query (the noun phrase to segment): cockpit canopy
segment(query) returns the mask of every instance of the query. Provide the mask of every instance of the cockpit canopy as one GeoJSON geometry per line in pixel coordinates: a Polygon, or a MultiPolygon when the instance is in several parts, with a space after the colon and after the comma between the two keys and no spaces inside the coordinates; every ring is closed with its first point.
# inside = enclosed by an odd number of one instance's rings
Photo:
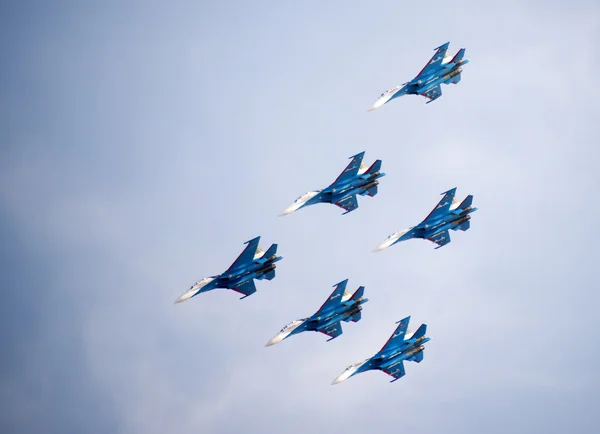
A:
{"type": "Polygon", "coordinates": [[[202,279],[193,284],[190,288],[191,289],[193,289],[204,285],[213,280],[215,279],[208,277],[206,277],[202,279]]]}
{"type": "Polygon", "coordinates": [[[388,94],[392,93],[396,91],[400,88],[400,86],[396,86],[396,87],[387,90],[379,96],[381,97],[379,98],[383,97],[388,94]]]}
{"type": "Polygon", "coordinates": [[[345,371],[348,371],[354,369],[358,367],[364,363],[364,361],[360,361],[362,362],[357,362],[347,367],[345,371]]]}
{"type": "Polygon", "coordinates": [[[304,319],[302,320],[296,320],[284,326],[280,331],[280,333],[283,333],[295,328],[299,325],[305,321],[304,319]]]}
{"type": "Polygon", "coordinates": [[[320,192],[320,190],[316,190],[318,191],[312,191],[305,193],[297,198],[294,202],[294,204],[305,201],[316,195],[316,194],[320,192]]]}

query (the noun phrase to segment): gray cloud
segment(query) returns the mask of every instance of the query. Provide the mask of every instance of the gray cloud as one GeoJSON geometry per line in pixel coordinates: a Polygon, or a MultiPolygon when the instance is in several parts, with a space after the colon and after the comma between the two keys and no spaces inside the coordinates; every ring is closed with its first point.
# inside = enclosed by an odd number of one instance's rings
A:
{"type": "Polygon", "coordinates": [[[469,1],[408,6],[385,1],[353,6],[343,2],[280,4],[235,2],[173,5],[129,2],[94,6],[34,2],[7,10],[3,17],[1,113],[0,206],[3,275],[2,336],[5,350],[0,373],[0,432],[300,432],[308,430],[345,432],[409,430],[421,432],[593,432],[597,422],[598,303],[594,233],[597,213],[599,92],[595,82],[599,9],[595,2],[537,4],[515,1],[491,6],[469,1]],[[240,302],[234,293],[215,290],[176,307],[171,303],[197,278],[222,271],[242,249],[243,242],[257,235],[279,244],[283,257],[276,280],[258,283],[258,293],[240,302]],[[315,206],[284,218],[275,217],[302,192],[328,185],[344,167],[346,157],[365,149],[367,162],[381,157],[386,175],[377,198],[361,198],[359,210],[342,218],[336,207],[315,206]],[[408,242],[374,255],[370,250],[389,234],[420,221],[435,204],[439,193],[456,185],[460,197],[472,193],[479,208],[469,233],[452,233],[453,243],[438,251],[425,242],[408,242]],[[405,315],[412,315],[414,326],[427,321],[432,338],[422,365],[408,364],[406,378],[391,385],[382,373],[367,373],[333,388],[330,383],[347,365],[374,354],[405,315]],[[263,346],[285,323],[316,311],[334,284],[347,277],[351,288],[364,284],[369,298],[361,323],[344,325],[344,335],[331,343],[314,334],[300,335],[269,349],[263,346]],[[444,97],[427,106],[422,98],[404,97],[371,114],[365,111],[381,91],[410,79],[427,60],[432,48],[449,39],[452,51],[464,46],[471,61],[459,86],[443,86],[444,97]]]}

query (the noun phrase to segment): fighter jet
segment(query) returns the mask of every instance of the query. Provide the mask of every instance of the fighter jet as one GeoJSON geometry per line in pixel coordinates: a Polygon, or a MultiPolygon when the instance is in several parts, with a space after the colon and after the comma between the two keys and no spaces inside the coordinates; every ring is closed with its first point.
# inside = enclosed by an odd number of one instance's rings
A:
{"type": "Polygon", "coordinates": [[[459,205],[455,198],[456,187],[444,193],[443,199],[438,204],[424,220],[416,226],[392,234],[373,251],[383,250],[398,242],[414,238],[420,238],[429,240],[439,245],[437,249],[447,244],[451,241],[448,229],[466,231],[470,228],[470,214],[478,209],[472,206],[473,196],[469,194],[459,205]]]}
{"type": "Polygon", "coordinates": [[[344,209],[346,214],[358,208],[358,204],[356,195],[368,195],[372,197],[376,195],[378,191],[379,178],[385,176],[385,173],[380,172],[382,161],[377,159],[369,169],[361,163],[365,153],[364,151],[352,157],[352,161],[331,185],[322,190],[317,190],[308,192],[299,197],[297,200],[282,212],[281,216],[287,215],[305,206],[312,205],[318,203],[332,203],[344,209]]]}
{"type": "Polygon", "coordinates": [[[317,312],[309,318],[300,319],[294,321],[282,328],[280,332],[273,338],[267,342],[266,346],[270,346],[275,344],[292,335],[306,331],[317,331],[327,335],[330,337],[329,341],[339,336],[343,333],[341,325],[341,321],[349,321],[358,322],[361,318],[362,304],[366,303],[369,299],[363,297],[364,291],[364,286],[360,286],[352,296],[344,290],[347,285],[348,279],[347,279],[333,286],[336,288],[317,312]]]}
{"type": "Polygon", "coordinates": [[[404,376],[405,373],[403,361],[413,361],[420,363],[423,359],[424,344],[432,338],[425,336],[427,326],[423,323],[416,332],[410,337],[405,336],[410,318],[409,316],[400,321],[398,326],[395,331],[378,353],[372,357],[363,361],[351,365],[339,376],[332,383],[333,385],[337,384],[356,374],[374,369],[382,371],[395,378],[389,382],[393,382],[404,376]]]}
{"type": "Polygon", "coordinates": [[[428,104],[442,95],[441,84],[456,84],[461,80],[462,66],[469,62],[469,59],[464,59],[465,49],[461,48],[452,59],[446,53],[449,45],[449,41],[436,49],[436,53],[416,77],[412,80],[406,83],[401,86],[397,86],[384,92],[368,110],[371,111],[376,109],[395,98],[409,94],[421,95],[429,99],[428,104]]]}
{"type": "Polygon", "coordinates": [[[275,276],[276,262],[283,258],[276,255],[278,245],[273,243],[265,253],[259,246],[260,237],[255,238],[246,242],[247,246],[244,250],[228,269],[221,274],[204,278],[192,285],[190,289],[175,301],[175,303],[180,303],[189,299],[200,293],[206,292],[218,288],[230,289],[245,295],[239,299],[243,299],[257,291],[253,279],[263,279],[272,280],[275,276]]]}

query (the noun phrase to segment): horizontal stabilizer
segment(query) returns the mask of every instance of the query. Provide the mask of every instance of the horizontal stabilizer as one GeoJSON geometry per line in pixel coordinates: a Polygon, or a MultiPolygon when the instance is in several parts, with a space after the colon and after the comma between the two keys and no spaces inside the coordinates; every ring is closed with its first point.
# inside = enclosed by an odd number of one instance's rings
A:
{"type": "Polygon", "coordinates": [[[413,361],[417,363],[420,363],[423,359],[424,355],[424,351],[420,351],[420,352],[416,354],[413,361]]]}
{"type": "Polygon", "coordinates": [[[451,83],[456,84],[460,82],[461,80],[461,73],[460,73],[451,78],[450,84],[451,83]]]}
{"type": "Polygon", "coordinates": [[[425,336],[426,332],[427,326],[426,324],[422,324],[419,328],[413,335],[411,338],[412,339],[417,339],[425,336]]]}
{"type": "Polygon", "coordinates": [[[358,311],[350,317],[350,319],[351,321],[356,322],[360,321],[361,317],[361,311],[358,311]]]}
{"type": "Polygon", "coordinates": [[[376,184],[375,186],[367,190],[367,194],[372,197],[374,197],[378,192],[378,187],[376,184]]]}
{"type": "Polygon", "coordinates": [[[465,223],[461,224],[458,228],[462,231],[467,231],[470,227],[470,221],[466,221],[465,223]]]}
{"type": "Polygon", "coordinates": [[[354,301],[359,299],[359,298],[363,297],[365,288],[364,286],[360,286],[355,292],[350,299],[354,301]]]}
{"type": "Polygon", "coordinates": [[[268,280],[272,280],[275,276],[275,270],[272,270],[270,271],[263,276],[268,280]]]}

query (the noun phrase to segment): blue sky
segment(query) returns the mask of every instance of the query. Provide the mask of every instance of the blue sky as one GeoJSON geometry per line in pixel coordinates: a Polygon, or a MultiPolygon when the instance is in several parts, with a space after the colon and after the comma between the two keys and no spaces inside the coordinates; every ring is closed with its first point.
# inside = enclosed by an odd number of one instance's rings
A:
{"type": "Polygon", "coordinates": [[[598,426],[600,333],[596,243],[600,93],[597,83],[600,6],[595,2],[434,2],[424,4],[323,2],[39,2],[4,4],[0,16],[0,120],[0,221],[2,278],[0,386],[0,431],[13,433],[316,432],[344,433],[401,430],[423,433],[532,433],[595,432],[598,426]],[[265,246],[277,241],[282,256],[276,280],[258,283],[258,293],[242,301],[231,291],[212,291],[181,305],[172,304],[196,279],[223,271],[243,248],[243,242],[259,235],[265,246]],[[377,198],[361,198],[359,210],[342,217],[337,206],[313,206],[281,219],[277,215],[301,193],[328,185],[344,167],[348,157],[364,150],[366,163],[382,158],[385,173],[377,198]],[[395,321],[412,314],[412,328],[425,321],[432,337],[421,365],[408,364],[406,377],[390,386],[384,373],[365,373],[333,388],[330,383],[348,365],[374,354],[393,331],[395,321]],[[337,282],[348,277],[351,290],[365,284],[369,300],[360,323],[346,325],[342,337],[327,344],[323,335],[305,333],[269,349],[263,346],[285,323],[314,313],[337,282]],[[439,200],[439,193],[456,186],[459,199],[473,193],[478,208],[469,231],[452,233],[453,243],[436,251],[431,243],[411,241],[374,255],[371,250],[391,233],[419,222],[439,200]],[[366,111],[382,91],[411,79],[440,45],[448,40],[451,54],[463,46],[469,59],[460,85],[443,87],[444,96],[428,106],[421,97],[403,97],[374,112],[366,111]]]}

